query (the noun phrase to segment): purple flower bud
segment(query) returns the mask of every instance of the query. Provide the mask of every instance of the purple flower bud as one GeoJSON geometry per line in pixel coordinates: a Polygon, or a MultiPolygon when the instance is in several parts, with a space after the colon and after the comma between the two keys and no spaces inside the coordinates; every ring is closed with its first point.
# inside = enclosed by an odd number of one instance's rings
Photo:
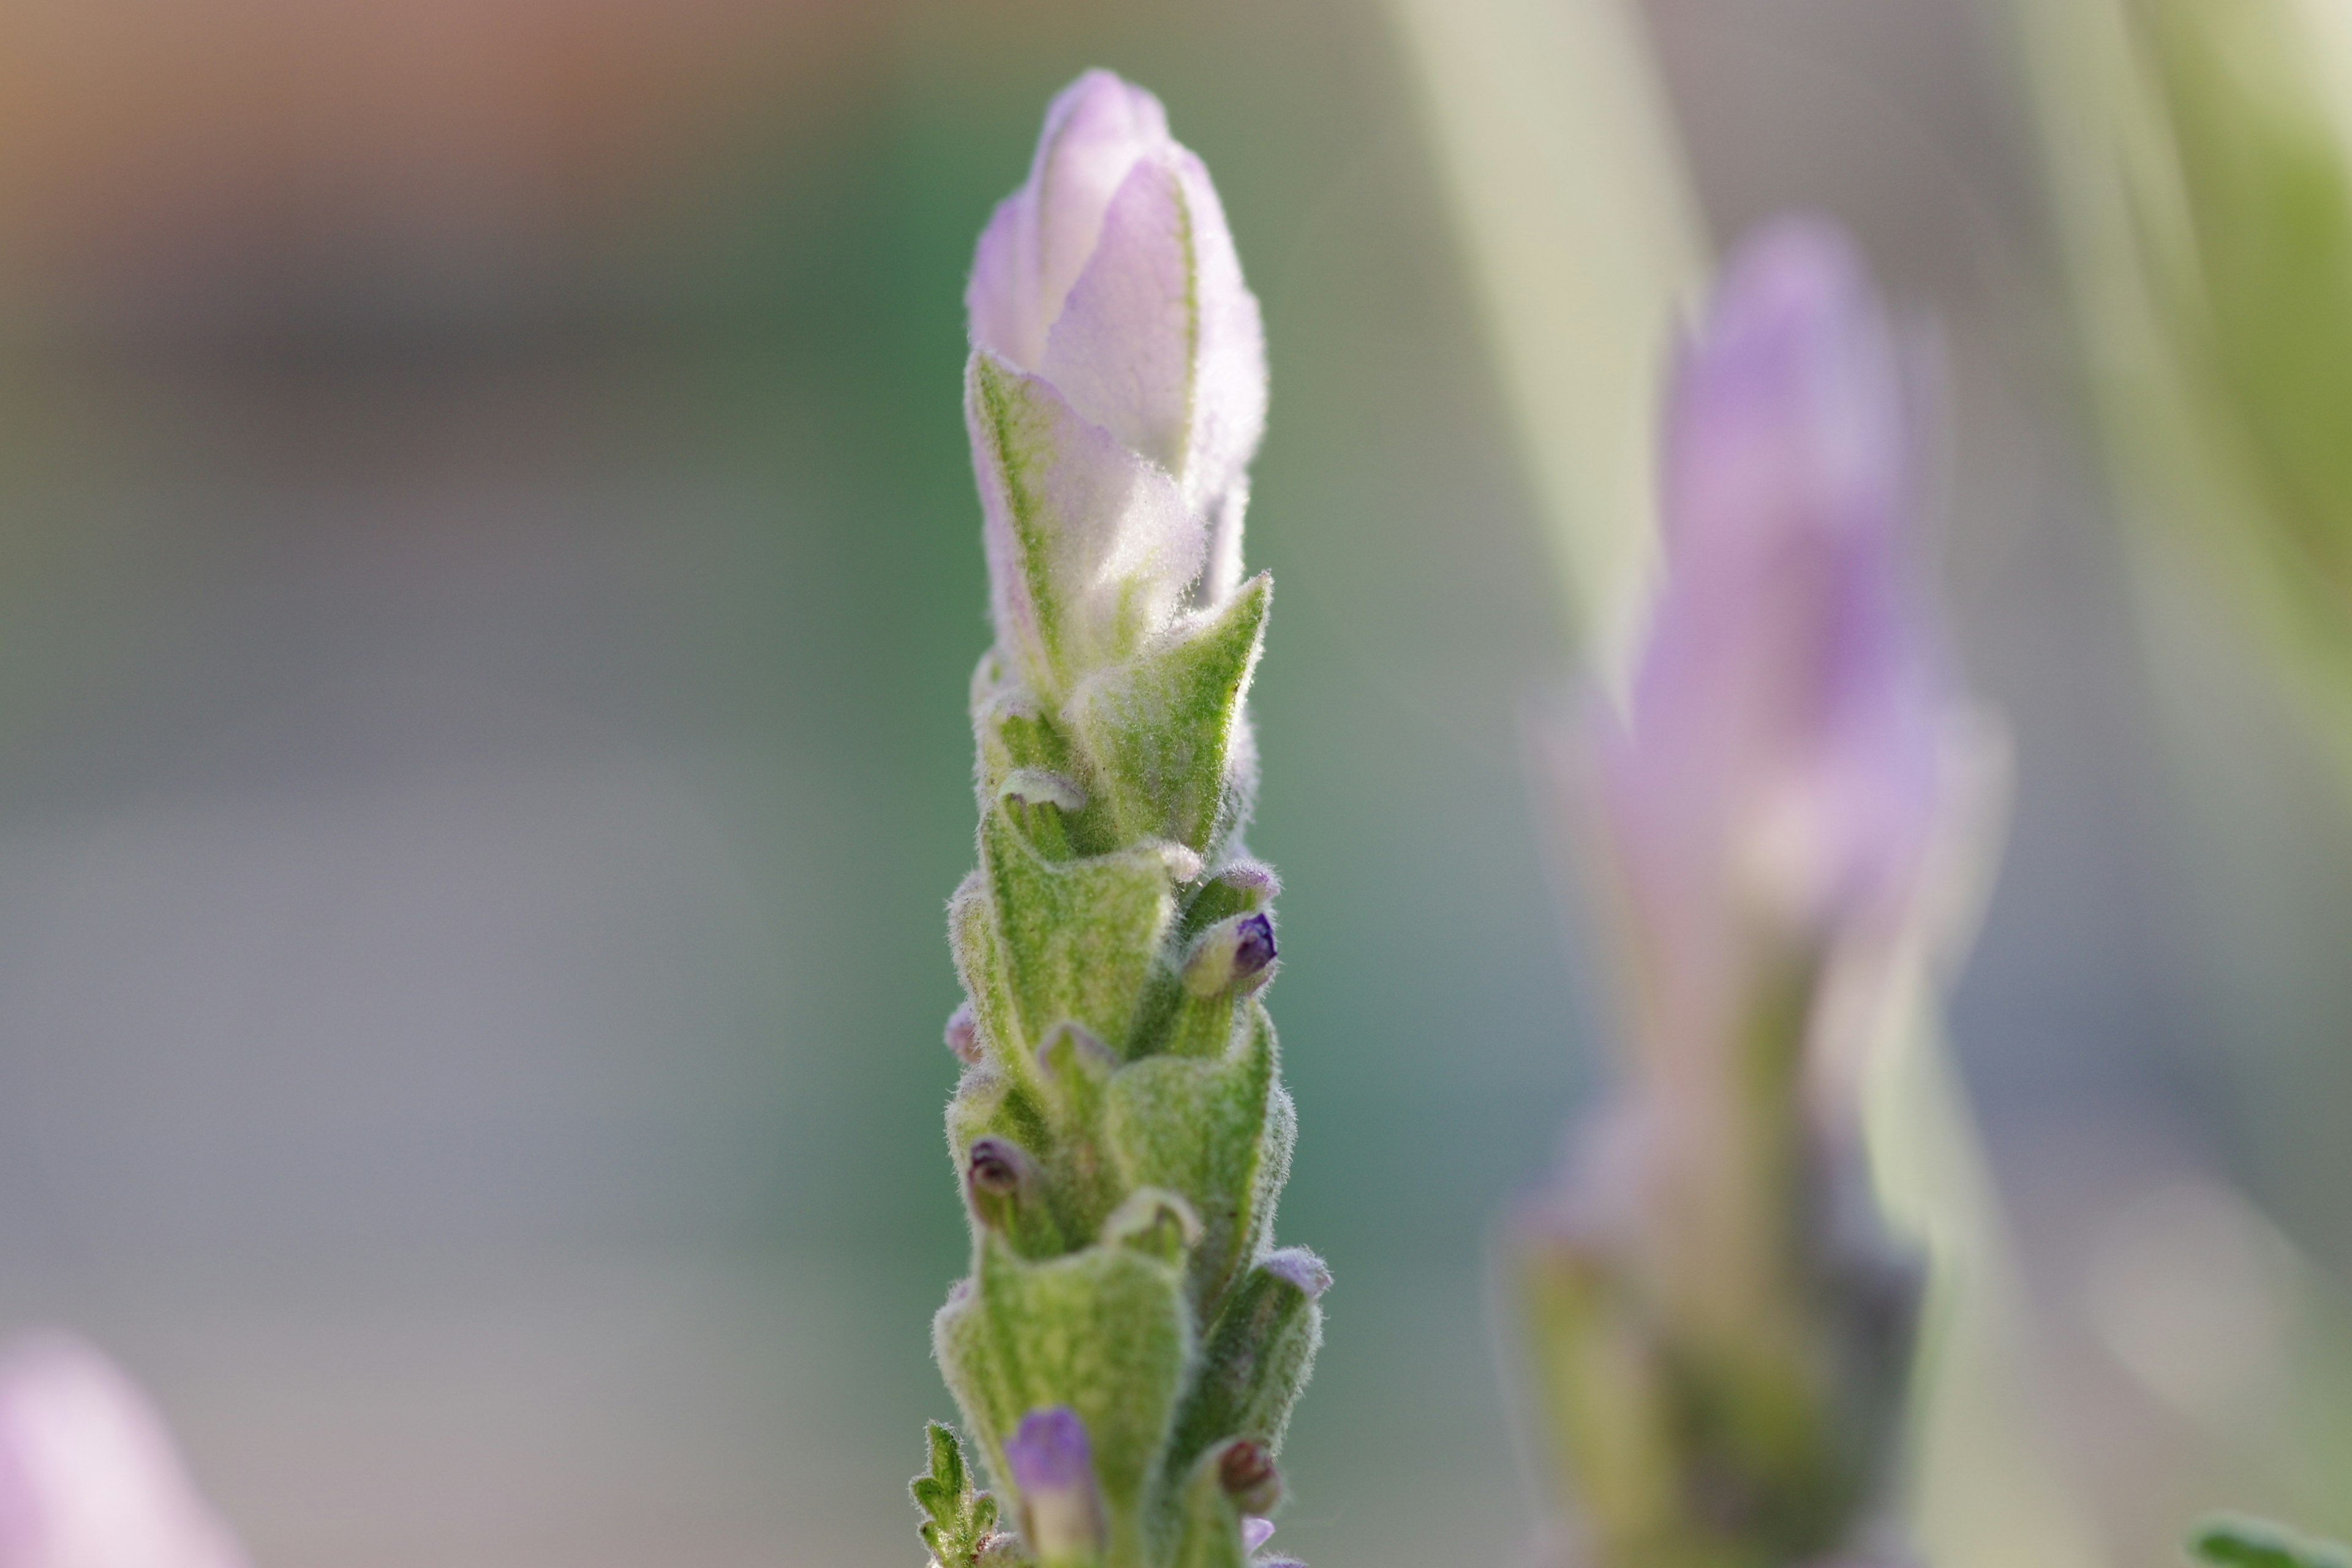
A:
{"type": "Polygon", "coordinates": [[[1233,916],[1210,927],[1196,942],[1183,966],[1184,985],[1196,996],[1210,997],[1260,978],[1276,960],[1277,952],[1271,919],[1262,911],[1233,916]]]}
{"type": "Polygon", "coordinates": [[[1051,105],[1027,182],[998,207],[979,243],[966,299],[974,351],[966,402],[984,505],[998,637],[1032,686],[1049,694],[1167,624],[1191,587],[1196,603],[1222,603],[1240,582],[1240,530],[1248,464],[1264,429],[1266,377],[1258,305],[1245,285],[1221,205],[1200,160],[1171,139],[1159,100],[1107,71],[1087,72],[1051,105]]]}
{"type": "Polygon", "coordinates": [[[1265,413],[1265,363],[1259,307],[1246,287],[1221,204],[1200,160],[1172,139],[1159,100],[1108,71],[1085,73],[1050,105],[1028,182],[998,207],[981,241],[966,298],[973,343],[1053,383],[1082,416],[1181,480],[1192,510],[1212,516],[1256,448],[1265,413]]]}
{"type": "Polygon", "coordinates": [[[1242,1521],[1242,1533],[1245,1552],[1254,1553],[1265,1544],[1275,1531],[1275,1525],[1270,1520],[1260,1517],[1244,1517],[1242,1521]]]}
{"type": "Polygon", "coordinates": [[[1007,1141],[992,1137],[976,1140],[967,1154],[967,1179],[974,1193],[992,1196],[1011,1196],[1018,1192],[1032,1167],[1027,1154],[1007,1141]]]}
{"type": "Polygon", "coordinates": [[[1665,420],[1664,584],[1633,680],[1629,713],[1599,723],[1601,801],[1652,1008],[1666,1034],[1697,1038],[1720,1032],[1759,960],[1823,952],[1847,934],[1897,915],[1916,875],[1936,813],[1945,700],[1926,618],[1909,579],[1907,560],[1917,500],[1904,358],[1859,258],[1840,233],[1819,224],[1790,222],[1765,230],[1734,256],[1678,367],[1665,420]]]}
{"type": "Polygon", "coordinates": [[[1082,1419],[1067,1405],[1031,1410],[1003,1447],[1006,1466],[1018,1498],[1022,1534],[1041,1563],[1090,1559],[1102,1549],[1105,1529],[1087,1431],[1082,1419]]]}
{"type": "Polygon", "coordinates": [[[946,1044],[958,1059],[968,1065],[976,1065],[982,1058],[975,1014],[969,999],[957,1007],[949,1017],[944,1033],[946,1044]]]}
{"type": "MultiPolygon", "coordinates": [[[[1246,1439],[1235,1439],[1227,1445],[1218,1458],[1218,1478],[1221,1488],[1244,1515],[1263,1515],[1270,1512],[1280,1500],[1281,1485],[1278,1472],[1271,1458],[1260,1445],[1246,1439]]],[[[1265,1525],[1265,1534],[1271,1535],[1271,1523],[1265,1525]]],[[[1263,1542],[1263,1535],[1258,1542],[1248,1545],[1251,1551],[1263,1542]]]]}
{"type": "Polygon", "coordinates": [[[1271,921],[1265,913],[1254,913],[1244,918],[1238,928],[1233,960],[1234,977],[1240,980],[1255,974],[1273,963],[1277,953],[1271,921]]]}
{"type": "Polygon", "coordinates": [[[1318,1300],[1331,1287],[1332,1278],[1328,1266],[1315,1253],[1304,1247],[1288,1247],[1270,1251],[1260,1259],[1258,1266],[1268,1273],[1292,1285],[1311,1300],[1318,1300]]]}
{"type": "Polygon", "coordinates": [[[243,1568],[244,1555],[194,1489],[168,1434],[140,1393],[96,1351],[68,1337],[46,1337],[18,1342],[0,1357],[0,1563],[9,1568],[243,1568]]]}
{"type": "Polygon", "coordinates": [[[1254,858],[1243,858],[1229,862],[1218,868],[1215,879],[1253,893],[1262,901],[1270,901],[1280,894],[1281,887],[1278,875],[1271,866],[1254,858]]]}

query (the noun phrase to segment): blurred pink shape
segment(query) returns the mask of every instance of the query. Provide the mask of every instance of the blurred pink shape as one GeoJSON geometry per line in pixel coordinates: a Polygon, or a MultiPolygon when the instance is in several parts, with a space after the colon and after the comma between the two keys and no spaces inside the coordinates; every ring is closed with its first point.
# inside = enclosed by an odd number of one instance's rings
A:
{"type": "Polygon", "coordinates": [[[1851,243],[1828,225],[1783,220],[1741,246],[1682,358],[1666,416],[1664,491],[1666,576],[1624,716],[1599,714],[1602,805],[1630,919],[1647,1047],[1667,1058],[1719,1051],[1777,973],[1843,959],[1903,922],[1941,808],[1943,746],[1951,711],[1930,619],[1909,577],[1916,520],[1916,446],[1902,346],[1851,243]]]}
{"type": "Polygon", "coordinates": [[[20,1340],[0,1353],[0,1568],[244,1568],[246,1556],[196,1491],[163,1423],[140,1391],[97,1350],[68,1335],[46,1333],[20,1340]]]}

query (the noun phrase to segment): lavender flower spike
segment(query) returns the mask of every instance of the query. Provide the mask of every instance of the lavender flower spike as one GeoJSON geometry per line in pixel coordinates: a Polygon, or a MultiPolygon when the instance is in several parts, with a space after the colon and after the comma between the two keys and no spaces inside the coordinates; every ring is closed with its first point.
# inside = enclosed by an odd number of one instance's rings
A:
{"type": "Polygon", "coordinates": [[[1884,1237],[1859,1161],[1859,1107],[1844,1024],[1895,956],[1943,808],[1942,762],[1953,713],[1907,560],[1917,505],[1905,359],[1860,260],[1843,236],[1819,224],[1787,221],[1755,237],[1734,256],[1677,366],[1664,429],[1664,581],[1623,712],[1595,700],[1570,800],[1587,815],[1621,946],[1628,1071],[1550,1190],[1528,1206],[1511,1237],[1587,1559],[1597,1568],[1796,1568],[1859,1542],[1885,1501],[1886,1458],[1901,1427],[1916,1272],[1884,1237]]]}
{"type": "Polygon", "coordinates": [[[935,1426],[930,1469],[912,1488],[935,1563],[1089,1563],[1104,1568],[1236,1568],[1247,1559],[1244,1522],[1277,1506],[1279,1443],[1317,1352],[1328,1270],[1304,1248],[1276,1247],[1273,1219],[1296,1129],[1265,1000],[1281,970],[1273,910],[1280,882],[1244,845],[1257,768],[1246,707],[1272,595],[1269,578],[1238,581],[1245,469],[1265,420],[1265,364],[1257,319],[1213,190],[1199,161],[1171,140],[1159,101],[1113,76],[1092,71],[1055,100],[1027,182],[998,209],[980,244],[968,298],[973,347],[965,385],[997,637],[972,681],[980,863],[950,900],[950,936],[966,999],[948,1032],[965,1070],[947,1113],[972,1237],[971,1269],[934,1320],[934,1351],[994,1491],[975,1489],[957,1435],[935,1426]]]}
{"type": "Polygon", "coordinates": [[[243,1568],[244,1555],[194,1489],[167,1433],[141,1394],[97,1352],[69,1337],[47,1336],[20,1341],[0,1354],[0,1568],[243,1568]]]}
{"type": "Polygon", "coordinates": [[[1033,686],[1051,693],[1161,630],[1184,604],[1221,605],[1238,586],[1246,466],[1263,432],[1266,376],[1258,307],[1244,283],[1219,200],[1199,159],[1171,139],[1158,100],[1107,72],[1090,71],[1054,100],[1027,183],[1000,205],[981,240],[966,297],[974,351],[967,381],[967,412],[982,489],[998,637],[1033,686]]]}

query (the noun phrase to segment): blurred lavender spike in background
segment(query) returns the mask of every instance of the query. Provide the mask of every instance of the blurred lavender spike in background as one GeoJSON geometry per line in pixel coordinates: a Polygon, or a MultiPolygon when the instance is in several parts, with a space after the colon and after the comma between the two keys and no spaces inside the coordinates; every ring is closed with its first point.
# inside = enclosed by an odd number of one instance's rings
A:
{"type": "Polygon", "coordinates": [[[137,1389],[98,1352],[72,1337],[51,1334],[20,1340],[0,1353],[0,1568],[244,1568],[245,1556],[197,1493],[162,1421],[137,1389]]]}
{"type": "Polygon", "coordinates": [[[1882,1234],[1864,1163],[1858,1080],[1830,1071],[1845,990],[1891,984],[1937,816],[1949,703],[1906,561],[1916,519],[1912,437],[1898,342],[1859,258],[1840,233],[1814,222],[1787,221],[1762,231],[1733,256],[1677,366],[1663,427],[1664,584],[1622,710],[1596,696],[1577,781],[1614,895],[1633,1071],[1589,1121],[1554,1187],[1525,1207],[1509,1233],[1586,1559],[1599,1568],[1790,1568],[1852,1548],[1888,1508],[1889,1458],[1901,1433],[1917,1293],[1916,1269],[1882,1234]]]}
{"type": "Polygon", "coordinates": [[[1066,1405],[1030,1412],[1004,1445],[1005,1460],[1022,1497],[1022,1531],[1026,1544],[1043,1564],[1090,1561],[1103,1549],[1104,1525],[1089,1438],[1083,1420],[1066,1405]]]}
{"type": "MultiPolygon", "coordinates": [[[[1937,818],[1940,744],[1948,712],[1906,561],[1915,504],[1913,445],[1899,347],[1857,255],[1840,233],[1820,223],[1790,219],[1751,238],[1734,258],[1679,364],[1667,408],[1662,494],[1666,572],[1624,716],[1600,716],[1602,805],[1631,920],[1655,991],[1644,1003],[1660,1007],[1734,1005],[1750,965],[1818,952],[1854,929],[1897,917],[1937,818]]],[[[1651,1020],[1667,1030],[1719,1025],[1716,1018],[1651,1020]]]]}

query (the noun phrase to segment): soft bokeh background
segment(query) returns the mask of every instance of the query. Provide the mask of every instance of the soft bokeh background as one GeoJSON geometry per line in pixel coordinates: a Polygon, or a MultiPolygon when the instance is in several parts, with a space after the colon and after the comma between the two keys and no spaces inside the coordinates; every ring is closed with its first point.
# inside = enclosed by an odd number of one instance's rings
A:
{"type": "MultiPolygon", "coordinates": [[[[1335,1264],[1327,1359],[1293,1432],[1283,1543],[1324,1564],[1505,1563],[1530,1518],[1490,1340],[1483,1230],[1594,1078],[1604,1001],[1576,963],[1528,825],[1514,715],[1568,675],[1570,643],[1411,84],[1382,8],[1345,0],[22,0],[0,12],[0,1322],[81,1324],[152,1388],[261,1564],[319,1568],[888,1563],[919,1557],[903,1491],[926,1416],[949,1413],[924,1331],[963,1248],[938,1117],[952,1079],[942,902],[971,855],[963,681],[988,634],[958,394],[962,271],[985,213],[1020,178],[1045,97],[1091,63],[1150,84],[1216,174],[1269,325],[1276,393],[1249,542],[1281,589],[1257,698],[1268,773],[1254,844],[1286,874],[1280,1019],[1304,1135],[1282,1229],[1335,1264]]],[[[1940,548],[1961,657],[2016,742],[2011,843],[1951,1022],[2025,1263],[2034,1386],[2113,1562],[2162,1562],[2185,1519],[2224,1500],[2352,1530],[2352,1335],[2334,1279],[2351,1259],[2352,831],[2315,754],[2200,585],[2132,565],[2093,456],[2004,11],[1962,0],[1651,0],[1646,25],[1714,232],[1802,203],[1853,224],[1905,302],[1941,320],[1954,416],[1940,548]]]]}

